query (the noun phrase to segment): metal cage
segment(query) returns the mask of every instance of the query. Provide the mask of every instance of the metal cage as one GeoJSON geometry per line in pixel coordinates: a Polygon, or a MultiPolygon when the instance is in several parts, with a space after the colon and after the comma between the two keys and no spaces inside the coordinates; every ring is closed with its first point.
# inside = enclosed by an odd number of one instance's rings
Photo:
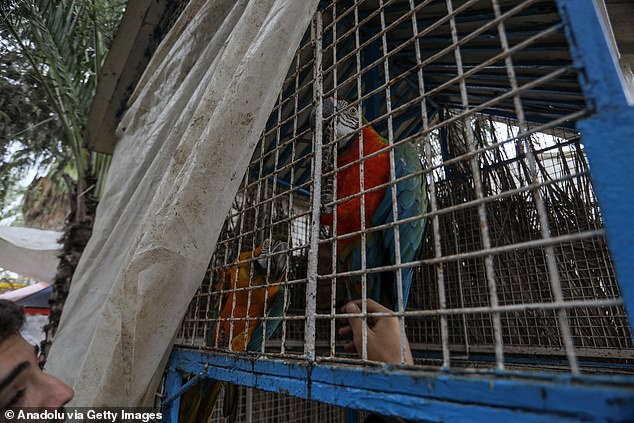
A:
{"type": "MultiPolygon", "coordinates": [[[[262,422],[285,421],[301,423],[310,423],[314,422],[329,423],[342,422],[346,417],[346,409],[319,402],[305,400],[289,395],[248,388],[241,388],[240,396],[244,399],[240,404],[237,416],[236,422],[262,422]]],[[[211,421],[221,423],[226,420],[217,413],[211,421]]]]}
{"type": "Polygon", "coordinates": [[[624,141],[633,131],[632,114],[592,1],[545,0],[346,0],[322,3],[301,43],[227,219],[205,278],[182,323],[166,379],[166,414],[178,409],[178,396],[203,376],[339,405],[411,418],[441,419],[463,413],[464,419],[494,417],[628,420],[634,416],[634,349],[628,316],[627,253],[616,223],[625,221],[609,192],[594,188],[606,166],[624,174],[623,160],[594,159],[591,178],[588,159],[606,131],[624,141]],[[354,161],[341,165],[340,140],[328,126],[323,102],[330,98],[346,100],[358,117],[352,137],[359,140],[354,161]],[[400,329],[401,365],[387,366],[368,356],[367,339],[375,319],[396,317],[400,329]],[[379,193],[391,201],[390,219],[377,223],[360,211],[359,230],[338,232],[338,212],[356,199],[361,208],[379,193]],[[415,177],[423,181],[427,207],[420,214],[399,216],[398,184],[415,177]],[[341,321],[355,316],[363,319],[363,345],[358,353],[347,352],[337,332],[341,321]],[[379,277],[392,282],[396,294],[389,312],[367,312],[372,286],[379,277]],[[397,239],[379,266],[368,266],[369,245],[378,233],[397,239]],[[401,259],[399,239],[407,237],[411,222],[426,222],[415,256],[401,259]],[[371,159],[382,154],[389,159],[389,181],[366,189],[368,177],[375,169],[371,159]],[[407,143],[420,168],[397,178],[397,150],[407,143]],[[339,174],[353,167],[359,172],[357,193],[342,197],[339,174]],[[338,254],[353,241],[362,260],[357,267],[340,264],[338,254]],[[339,307],[350,298],[349,285],[359,286],[360,314],[345,314],[339,307]],[[384,138],[382,150],[367,153],[363,134],[370,127],[384,138]],[[246,336],[233,343],[238,333],[277,328],[255,348],[246,336]],[[256,316],[239,310],[236,297],[245,296],[248,311],[264,300],[264,312],[256,316]],[[284,240],[282,251],[259,251],[265,240],[284,240]],[[414,270],[408,302],[404,303],[404,269],[414,270]],[[278,256],[286,263],[281,277],[271,275],[278,256]],[[414,355],[414,365],[406,365],[406,342],[414,355]],[[333,223],[323,224],[323,214],[332,213],[333,223]],[[233,283],[244,268],[242,287],[233,283]],[[282,304],[280,313],[272,313],[274,301],[282,304]],[[631,118],[605,120],[606,114],[631,118]],[[255,274],[263,271],[266,288],[255,274]]]}

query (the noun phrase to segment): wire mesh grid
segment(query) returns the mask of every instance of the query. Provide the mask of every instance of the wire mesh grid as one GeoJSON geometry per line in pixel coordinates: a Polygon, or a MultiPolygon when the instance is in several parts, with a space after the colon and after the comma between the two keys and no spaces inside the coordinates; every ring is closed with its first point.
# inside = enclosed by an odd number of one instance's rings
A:
{"type": "Polygon", "coordinates": [[[601,213],[592,186],[582,140],[574,128],[576,121],[591,114],[581,91],[554,0],[333,1],[318,11],[300,46],[228,217],[206,276],[183,321],[177,340],[178,345],[227,351],[256,351],[267,355],[358,364],[375,360],[366,344],[376,318],[397,317],[400,326],[401,362],[405,362],[406,334],[417,365],[451,368],[518,368],[544,371],[629,372],[634,356],[631,335],[605,239],[601,213]],[[351,298],[360,299],[363,339],[359,353],[346,352],[337,331],[348,316],[339,307],[351,298]],[[368,313],[368,299],[375,299],[395,311],[368,313]],[[418,196],[417,208],[409,207],[404,195],[418,196]],[[381,203],[389,205],[382,218],[377,218],[381,203]]]}
{"type": "Polygon", "coordinates": [[[150,57],[160,43],[175,25],[176,21],[180,18],[190,1],[191,0],[175,0],[167,3],[158,23],[156,25],[155,30],[152,35],[152,42],[148,47],[146,54],[150,57]]]}
{"type": "MultiPolygon", "coordinates": [[[[288,395],[241,387],[240,392],[240,400],[237,412],[235,422],[277,422],[284,423],[288,422],[309,423],[336,423],[344,421],[345,415],[345,409],[320,402],[301,399],[288,395]]],[[[227,421],[222,415],[222,399],[221,397],[210,420],[211,423],[227,421]]]]}
{"type": "MultiPolygon", "coordinates": [[[[303,299],[297,294],[307,277],[306,261],[309,237],[311,175],[311,160],[306,158],[306,149],[311,147],[310,129],[301,122],[307,120],[312,104],[313,69],[312,65],[313,47],[308,33],[297,53],[279,99],[273,111],[261,140],[257,147],[233,206],[228,215],[208,272],[184,320],[179,337],[184,345],[205,345],[216,348],[228,348],[233,351],[248,350],[248,337],[243,337],[247,344],[227,343],[225,338],[234,339],[234,326],[241,326],[247,332],[261,326],[263,310],[269,309],[276,300],[283,305],[283,319],[278,315],[265,318],[269,325],[278,329],[266,345],[278,345],[284,355],[287,343],[297,349],[298,333],[303,332],[304,322],[303,299]],[[266,240],[274,240],[277,256],[261,251],[266,240]],[[229,333],[221,333],[220,328],[226,321],[229,333]],[[264,281],[268,284],[268,289],[261,288],[264,281]],[[255,260],[261,255],[266,262],[255,260]],[[223,315],[224,304],[229,304],[223,315]],[[279,264],[278,269],[273,269],[274,264],[279,264]]],[[[272,251],[269,245],[264,250],[272,251]]]]}

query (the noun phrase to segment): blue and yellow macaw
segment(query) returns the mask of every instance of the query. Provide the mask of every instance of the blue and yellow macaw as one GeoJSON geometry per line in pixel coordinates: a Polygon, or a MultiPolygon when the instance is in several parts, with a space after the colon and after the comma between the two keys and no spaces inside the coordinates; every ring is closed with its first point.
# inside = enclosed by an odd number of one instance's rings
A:
{"type": "MultiPolygon", "coordinates": [[[[324,135],[324,145],[334,140],[337,152],[336,195],[338,201],[336,232],[338,236],[361,231],[361,214],[359,133],[363,133],[364,213],[366,233],[366,268],[370,269],[396,263],[395,232],[392,226],[375,231],[370,228],[392,223],[394,219],[392,206],[396,207],[398,221],[426,214],[428,206],[425,177],[420,173],[422,168],[420,158],[411,143],[400,144],[394,148],[394,172],[396,179],[396,195],[393,199],[390,183],[390,159],[387,140],[379,135],[371,126],[366,126],[359,132],[359,110],[345,101],[326,97],[323,101],[324,135]]],[[[423,239],[426,219],[420,218],[398,224],[399,230],[400,260],[403,264],[414,261],[423,239]]],[[[393,309],[397,309],[397,286],[394,272],[368,273],[368,297],[393,309]]],[[[337,241],[337,266],[339,272],[361,270],[361,237],[357,235],[337,241]]],[[[409,267],[401,269],[403,308],[408,304],[414,269],[409,267]]],[[[347,278],[348,295],[353,299],[360,297],[359,278],[347,278]]],[[[332,206],[322,209],[321,223],[332,228],[333,224],[332,206]]],[[[325,193],[325,203],[332,202],[331,183],[324,183],[325,193]]],[[[332,152],[325,146],[324,157],[333,157],[332,152]]],[[[334,164],[324,163],[324,169],[332,169],[334,164]]],[[[315,110],[312,111],[311,124],[315,124],[315,110]]]]}
{"type": "MultiPolygon", "coordinates": [[[[281,320],[267,320],[265,333],[263,324],[255,319],[262,316],[277,317],[282,316],[286,308],[290,295],[284,296],[284,287],[275,284],[280,282],[284,276],[286,268],[288,246],[286,242],[274,239],[266,241],[252,252],[244,252],[226,269],[221,273],[216,290],[231,289],[225,301],[220,314],[220,318],[207,334],[207,345],[211,347],[227,348],[231,344],[232,351],[260,351],[264,339],[269,339],[278,328],[281,320]],[[247,315],[251,319],[247,327],[246,319],[247,315]],[[255,288],[235,291],[249,286],[255,288]]],[[[225,393],[223,400],[223,416],[235,421],[239,399],[238,387],[230,383],[205,379],[185,393],[182,398],[179,419],[180,423],[208,423],[217,404],[220,392],[224,389],[225,393]]]]}

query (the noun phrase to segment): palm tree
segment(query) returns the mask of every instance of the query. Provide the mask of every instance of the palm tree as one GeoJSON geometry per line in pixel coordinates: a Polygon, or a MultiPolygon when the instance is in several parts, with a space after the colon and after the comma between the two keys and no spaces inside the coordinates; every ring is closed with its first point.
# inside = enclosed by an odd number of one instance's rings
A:
{"type": "MultiPolygon", "coordinates": [[[[84,146],[84,128],[98,81],[99,72],[124,8],[125,0],[5,0],[0,7],[0,43],[15,59],[10,63],[17,79],[4,80],[3,90],[17,80],[15,89],[26,90],[20,82],[28,83],[27,92],[16,100],[19,105],[37,113],[23,121],[0,133],[7,137],[0,144],[1,153],[5,153],[8,144],[19,141],[31,155],[30,162],[45,162],[48,170],[45,186],[48,190],[43,198],[59,198],[59,193],[65,191],[70,199],[69,212],[64,225],[63,246],[51,300],[51,312],[46,339],[42,346],[44,360],[55,332],[73,273],[91,233],[97,200],[102,190],[110,157],[88,151],[84,146]]],[[[29,159],[24,162],[0,167],[0,182],[12,183],[12,175],[29,164],[29,159]]],[[[42,197],[32,193],[26,196],[26,206],[42,207],[42,197]]],[[[8,104],[10,92],[2,92],[0,96],[8,104]]],[[[32,186],[42,188],[43,182],[36,182],[32,186]]]]}

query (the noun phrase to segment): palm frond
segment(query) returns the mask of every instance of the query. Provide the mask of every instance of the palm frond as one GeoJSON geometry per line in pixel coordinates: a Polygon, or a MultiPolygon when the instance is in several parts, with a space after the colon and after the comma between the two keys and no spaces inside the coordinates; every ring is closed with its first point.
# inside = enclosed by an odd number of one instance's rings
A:
{"type": "Polygon", "coordinates": [[[2,61],[0,61],[0,84],[5,81],[3,88],[16,81],[13,92],[30,81],[29,92],[20,94],[19,98],[26,98],[32,92],[38,93],[38,107],[31,108],[43,113],[38,122],[22,122],[22,127],[13,125],[2,132],[2,122],[10,120],[11,116],[0,116],[0,135],[6,136],[0,146],[0,153],[4,152],[5,146],[18,139],[25,145],[31,146],[38,127],[46,134],[40,142],[46,148],[36,149],[42,162],[60,162],[52,167],[57,175],[72,162],[76,181],[82,180],[87,175],[97,175],[99,187],[103,187],[103,183],[110,160],[95,153],[89,153],[84,147],[83,133],[91,102],[95,92],[99,73],[117,24],[122,14],[124,2],[120,0],[61,0],[53,2],[46,0],[5,1],[0,7],[0,38],[4,40],[4,50],[18,58],[21,65],[15,69],[7,67],[3,75],[2,61]],[[53,125],[57,127],[52,131],[46,132],[53,125]]]}

